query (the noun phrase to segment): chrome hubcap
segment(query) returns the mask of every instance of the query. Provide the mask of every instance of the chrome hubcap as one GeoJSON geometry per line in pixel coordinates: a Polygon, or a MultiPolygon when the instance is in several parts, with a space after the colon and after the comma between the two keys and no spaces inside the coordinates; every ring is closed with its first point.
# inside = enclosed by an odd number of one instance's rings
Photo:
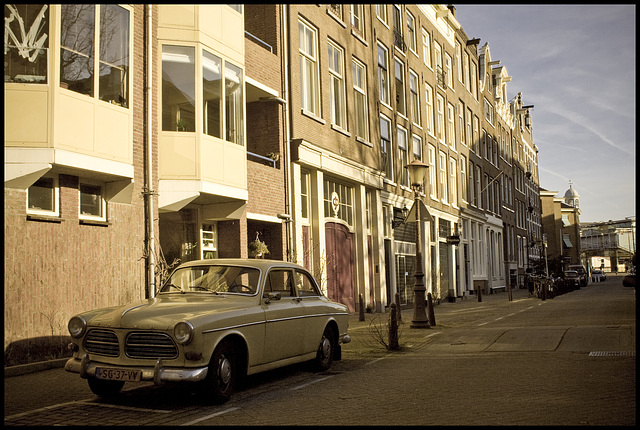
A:
{"type": "Polygon", "coordinates": [[[231,364],[229,360],[225,357],[221,357],[219,364],[219,375],[220,379],[223,384],[228,384],[231,378],[231,364]]]}
{"type": "Polygon", "coordinates": [[[325,337],[322,342],[321,347],[321,349],[323,357],[329,357],[331,350],[331,344],[329,340],[325,337]]]}

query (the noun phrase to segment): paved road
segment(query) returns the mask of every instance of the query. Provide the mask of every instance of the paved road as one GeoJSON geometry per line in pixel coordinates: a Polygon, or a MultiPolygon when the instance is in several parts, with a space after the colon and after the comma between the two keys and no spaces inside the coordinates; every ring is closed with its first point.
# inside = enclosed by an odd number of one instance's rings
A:
{"type": "Polygon", "coordinates": [[[383,320],[371,313],[363,323],[354,315],[349,323],[353,341],[344,347],[342,360],[325,373],[313,373],[298,365],[250,377],[229,402],[218,406],[205,406],[195,393],[182,386],[130,385],[118,400],[105,401],[94,396],[79,376],[56,369],[5,379],[5,425],[302,425],[306,424],[327,425],[636,425],[635,291],[621,287],[621,277],[611,277],[606,281],[545,301],[527,297],[527,291],[515,291],[513,301],[508,301],[506,292],[484,297],[480,304],[475,298],[435,306],[436,326],[426,330],[408,329],[412,311],[404,310],[400,337],[401,351],[389,353],[376,342],[372,328],[381,326],[383,320]]]}

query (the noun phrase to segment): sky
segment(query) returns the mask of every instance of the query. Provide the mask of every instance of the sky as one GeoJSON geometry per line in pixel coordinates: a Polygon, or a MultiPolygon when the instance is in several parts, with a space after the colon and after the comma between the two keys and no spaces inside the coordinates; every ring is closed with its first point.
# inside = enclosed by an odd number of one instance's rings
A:
{"type": "Polygon", "coordinates": [[[533,142],[538,148],[540,186],[563,198],[571,183],[580,198],[580,223],[614,220],[635,217],[636,197],[636,5],[496,5],[454,4],[456,18],[469,38],[480,38],[479,48],[488,42],[492,61],[499,60],[513,79],[507,85],[507,98],[511,100],[522,91],[524,105],[535,105],[532,112],[533,142]]]}

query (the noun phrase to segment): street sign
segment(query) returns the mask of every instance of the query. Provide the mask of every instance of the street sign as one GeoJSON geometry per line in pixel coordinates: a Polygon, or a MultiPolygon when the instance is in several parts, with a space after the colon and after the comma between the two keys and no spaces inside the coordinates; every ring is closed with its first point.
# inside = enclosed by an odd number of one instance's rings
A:
{"type": "MultiPolygon", "coordinates": [[[[420,212],[422,221],[426,221],[433,222],[433,219],[428,210],[426,205],[420,200],[416,200],[420,205],[420,212]]],[[[414,204],[412,205],[406,218],[406,222],[416,222],[416,214],[415,212],[416,202],[414,199],[414,204]]]]}

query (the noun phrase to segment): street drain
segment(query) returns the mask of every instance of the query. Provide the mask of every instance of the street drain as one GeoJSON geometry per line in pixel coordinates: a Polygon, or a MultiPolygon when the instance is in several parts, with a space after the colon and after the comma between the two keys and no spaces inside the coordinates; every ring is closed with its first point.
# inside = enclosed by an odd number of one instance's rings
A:
{"type": "Polygon", "coordinates": [[[635,351],[591,351],[589,354],[590,357],[606,357],[627,356],[635,356],[635,351]]]}

